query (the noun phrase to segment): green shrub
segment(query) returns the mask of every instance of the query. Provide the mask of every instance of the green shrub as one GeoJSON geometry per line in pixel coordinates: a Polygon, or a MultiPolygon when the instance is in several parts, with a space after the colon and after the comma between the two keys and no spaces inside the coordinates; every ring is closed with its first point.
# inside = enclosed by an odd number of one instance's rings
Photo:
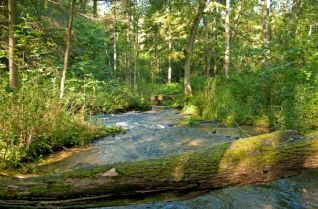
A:
{"type": "Polygon", "coordinates": [[[317,129],[318,125],[318,101],[317,97],[318,93],[318,64],[313,64],[302,68],[296,68],[288,66],[278,67],[270,69],[263,69],[256,72],[245,72],[232,74],[230,79],[220,76],[215,77],[206,82],[204,90],[195,93],[193,98],[191,99],[190,104],[194,105],[202,117],[208,119],[217,119],[230,124],[236,122],[239,124],[260,124],[264,126],[270,125],[272,129],[296,129],[302,131],[317,129]]]}
{"type": "Polygon", "coordinates": [[[10,90],[6,86],[7,76],[3,76],[0,82],[0,95],[1,93],[0,103],[0,167],[15,167],[21,165],[21,163],[32,161],[42,156],[61,149],[65,147],[71,147],[77,145],[82,145],[92,140],[107,134],[116,132],[122,130],[115,128],[107,129],[102,126],[96,125],[85,121],[85,110],[77,111],[73,111],[68,108],[72,105],[65,103],[61,103],[54,89],[54,85],[46,80],[37,80],[33,78],[34,74],[30,75],[24,75],[23,84],[19,90],[15,92],[10,90]]]}

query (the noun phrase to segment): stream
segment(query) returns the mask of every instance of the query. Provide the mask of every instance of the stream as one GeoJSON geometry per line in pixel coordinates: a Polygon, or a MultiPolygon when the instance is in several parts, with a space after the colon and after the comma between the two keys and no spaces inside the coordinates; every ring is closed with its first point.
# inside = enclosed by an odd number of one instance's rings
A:
{"type": "MultiPolygon", "coordinates": [[[[105,137],[93,143],[82,148],[76,148],[58,153],[49,157],[46,163],[40,164],[37,169],[42,172],[47,173],[63,172],[80,168],[96,165],[104,165],[119,162],[139,160],[198,149],[209,145],[218,144],[234,140],[246,136],[246,132],[250,135],[258,135],[268,131],[254,127],[242,126],[244,132],[237,128],[222,127],[219,123],[212,121],[206,121],[194,126],[184,126],[180,124],[187,116],[174,109],[163,109],[159,107],[154,107],[152,111],[144,112],[131,112],[120,114],[95,116],[93,119],[106,126],[120,126],[126,129],[126,133],[105,137]]],[[[114,209],[146,209],[150,208],[171,209],[203,209],[207,208],[216,209],[227,209],[231,208],[236,209],[249,209],[260,208],[264,209],[281,208],[290,208],[294,209],[311,208],[318,208],[318,170],[309,170],[304,172],[300,176],[277,180],[273,182],[265,184],[233,187],[215,191],[187,200],[136,205],[108,207],[114,209]]]]}

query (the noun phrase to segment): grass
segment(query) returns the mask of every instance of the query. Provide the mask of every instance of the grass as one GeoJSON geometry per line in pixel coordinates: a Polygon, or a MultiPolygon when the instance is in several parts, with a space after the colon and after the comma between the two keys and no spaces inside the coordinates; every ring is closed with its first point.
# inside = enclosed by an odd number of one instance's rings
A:
{"type": "MultiPolygon", "coordinates": [[[[0,101],[0,168],[16,168],[40,159],[49,154],[65,148],[83,145],[103,136],[124,131],[120,128],[109,128],[90,122],[89,113],[93,111],[84,105],[80,108],[66,98],[65,100],[60,100],[53,85],[45,80],[32,80],[23,84],[18,91],[12,91],[6,87],[6,79],[0,80],[0,92],[1,96],[0,101]]],[[[108,111],[115,111],[116,98],[112,97],[107,97],[107,102],[114,104],[108,111]]],[[[132,104],[126,100],[124,105],[121,100],[117,100],[119,109],[127,107],[132,104]]]]}

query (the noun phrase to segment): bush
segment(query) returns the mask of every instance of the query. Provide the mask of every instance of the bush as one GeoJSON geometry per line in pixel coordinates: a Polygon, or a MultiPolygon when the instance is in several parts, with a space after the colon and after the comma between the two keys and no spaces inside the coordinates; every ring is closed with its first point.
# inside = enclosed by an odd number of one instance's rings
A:
{"type": "Polygon", "coordinates": [[[212,78],[206,83],[204,90],[195,93],[190,103],[196,106],[198,111],[203,118],[210,119],[217,119],[227,123],[234,123],[234,121],[240,124],[253,124],[270,125],[272,129],[296,129],[302,131],[317,129],[318,125],[318,101],[317,97],[318,93],[318,75],[317,64],[313,64],[304,68],[296,68],[288,66],[284,66],[271,69],[263,69],[256,72],[245,72],[233,74],[230,79],[220,76],[212,78]]]}
{"type": "MultiPolygon", "coordinates": [[[[54,86],[46,79],[42,80],[36,80],[29,76],[26,83],[25,79],[23,85],[17,92],[9,90],[6,86],[7,79],[0,80],[0,95],[1,93],[0,103],[0,167],[15,167],[21,165],[21,163],[32,161],[42,156],[66,147],[71,147],[77,145],[82,145],[89,141],[110,133],[122,130],[118,129],[105,129],[104,127],[93,124],[84,120],[85,116],[84,111],[74,112],[69,109],[69,104],[62,104],[59,100],[54,90],[54,86]]],[[[6,76],[1,77],[6,78],[6,76]]]]}

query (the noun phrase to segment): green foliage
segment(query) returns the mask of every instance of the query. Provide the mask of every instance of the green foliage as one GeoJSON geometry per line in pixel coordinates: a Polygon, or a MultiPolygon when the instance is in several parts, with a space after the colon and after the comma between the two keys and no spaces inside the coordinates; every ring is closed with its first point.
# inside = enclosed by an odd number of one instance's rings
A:
{"type": "Polygon", "coordinates": [[[108,82],[96,80],[90,77],[86,77],[82,80],[75,78],[67,80],[66,85],[66,95],[65,102],[71,107],[75,110],[79,110],[83,108],[87,110],[92,114],[103,113],[111,113],[131,110],[146,109],[147,103],[143,102],[136,96],[129,85],[123,84],[116,81],[108,81],[108,82]]]}
{"type": "Polygon", "coordinates": [[[318,86],[317,77],[318,73],[317,68],[317,63],[302,69],[285,66],[279,68],[265,69],[259,71],[255,73],[249,72],[244,72],[233,75],[230,79],[220,76],[210,79],[204,90],[196,94],[191,100],[191,104],[194,105],[202,117],[209,119],[218,119],[228,123],[248,124],[269,125],[274,129],[295,129],[303,131],[318,129],[318,115],[317,111],[318,107],[317,92],[318,86]]]}
{"type": "Polygon", "coordinates": [[[171,83],[169,84],[159,84],[152,86],[153,90],[152,94],[155,95],[170,95],[179,94],[183,92],[183,85],[180,83],[171,83]]]}
{"type": "Polygon", "coordinates": [[[0,156],[1,162],[0,167],[17,166],[26,161],[31,161],[42,156],[60,149],[64,147],[69,147],[77,145],[82,145],[86,142],[114,131],[113,129],[108,130],[100,126],[89,123],[84,121],[84,115],[79,113],[73,113],[68,110],[65,105],[62,105],[52,90],[52,85],[44,80],[38,83],[32,78],[33,74],[31,74],[26,83],[20,88],[18,92],[12,92],[6,88],[5,80],[0,81],[1,86],[0,91],[1,95],[0,104],[0,156]]]}

